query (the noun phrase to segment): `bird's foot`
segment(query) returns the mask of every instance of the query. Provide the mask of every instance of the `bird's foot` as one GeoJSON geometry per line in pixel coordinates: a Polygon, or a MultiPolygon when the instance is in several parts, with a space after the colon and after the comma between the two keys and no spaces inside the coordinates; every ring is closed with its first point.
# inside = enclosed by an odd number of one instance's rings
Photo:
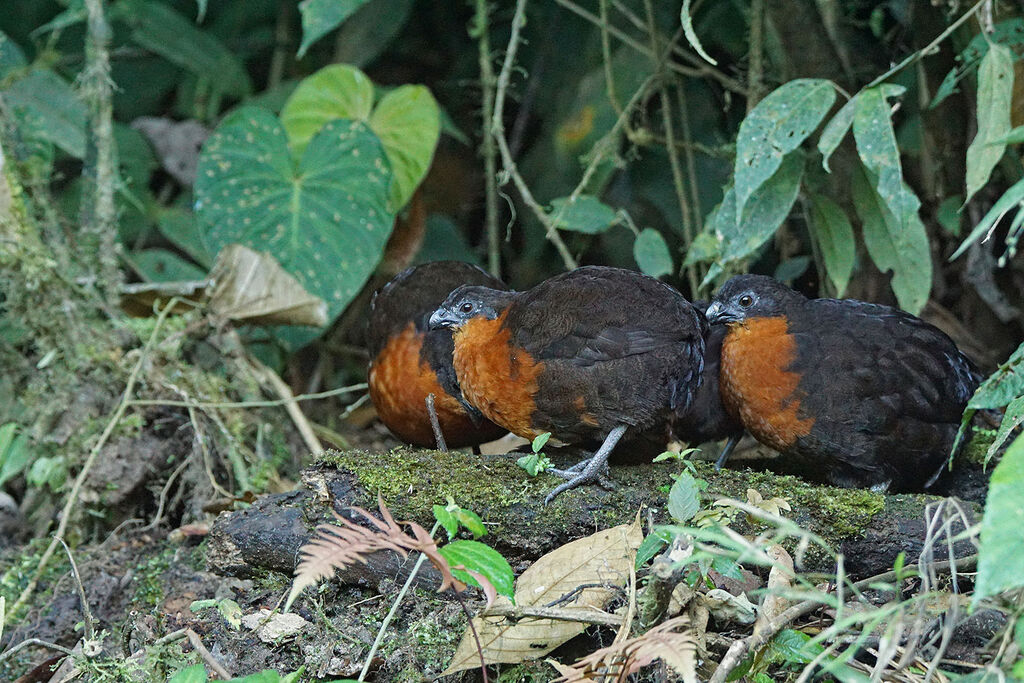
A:
{"type": "Polygon", "coordinates": [[[613,484],[607,476],[609,470],[606,459],[589,458],[567,469],[548,469],[546,472],[568,480],[554,489],[545,499],[545,506],[562,493],[585,484],[597,484],[605,488],[614,488],[613,484]]]}

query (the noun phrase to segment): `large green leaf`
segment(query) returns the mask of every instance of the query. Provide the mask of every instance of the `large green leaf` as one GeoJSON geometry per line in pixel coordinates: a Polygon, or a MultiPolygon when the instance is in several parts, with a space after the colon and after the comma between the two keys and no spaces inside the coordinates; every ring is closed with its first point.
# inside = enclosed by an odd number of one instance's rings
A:
{"type": "Polygon", "coordinates": [[[396,211],[405,205],[429,168],[440,134],[440,110],[429,90],[423,86],[405,85],[388,92],[373,109],[373,84],[359,69],[345,65],[332,65],[320,70],[302,82],[288,99],[281,116],[291,144],[296,153],[302,153],[312,136],[330,120],[342,118],[366,121],[382,142],[393,172],[391,195],[392,208],[396,211]]]}
{"type": "Polygon", "coordinates": [[[991,33],[980,32],[971,40],[969,44],[957,57],[958,66],[948,72],[936,92],[930,108],[935,107],[956,91],[958,82],[977,69],[982,59],[986,56],[991,45],[997,44],[1013,48],[1014,55],[1019,54],[1020,48],[1024,46],[1024,19],[1013,18],[995,24],[991,33]]]}
{"type": "Polygon", "coordinates": [[[930,291],[932,267],[926,230],[918,215],[920,201],[903,180],[899,151],[894,133],[887,99],[905,91],[901,86],[883,84],[859,93],[853,124],[853,131],[859,155],[868,173],[862,176],[870,181],[873,197],[861,191],[861,200],[871,205],[863,208],[858,200],[858,208],[865,223],[864,238],[870,255],[881,271],[893,270],[892,286],[901,307],[913,313],[919,312],[926,302],[930,291]],[[876,197],[883,206],[876,207],[876,197]]]}
{"type": "Polygon", "coordinates": [[[850,129],[857,106],[857,95],[847,101],[826,125],[819,139],[818,149],[822,156],[822,164],[824,169],[830,172],[829,163],[830,158],[850,129]]]}
{"type": "Polygon", "coordinates": [[[750,255],[758,249],[772,236],[788,215],[798,195],[805,162],[805,154],[797,149],[786,156],[776,171],[747,201],[742,217],[737,218],[738,201],[734,187],[728,190],[711,226],[721,245],[721,260],[725,263],[737,261],[750,255]]]}
{"type": "Polygon", "coordinates": [[[392,208],[397,211],[406,204],[427,172],[440,136],[440,109],[428,88],[420,85],[403,85],[389,92],[378,102],[369,121],[371,129],[377,134],[383,144],[393,172],[391,195],[392,208]]]}
{"type": "Polygon", "coordinates": [[[737,140],[734,183],[736,194],[737,211],[742,214],[749,197],[778,170],[786,154],[795,150],[818,126],[835,101],[835,91],[831,82],[823,79],[798,79],[784,84],[766,97],[749,113],[741,124],[737,140]]]}
{"type": "Polygon", "coordinates": [[[297,56],[301,59],[312,44],[340,25],[368,0],[304,0],[298,4],[302,19],[303,37],[297,56]]]}
{"type": "Polygon", "coordinates": [[[670,490],[667,503],[668,510],[673,519],[680,524],[684,524],[694,516],[700,510],[700,490],[695,479],[689,472],[682,472],[677,477],[670,490]]]}
{"type": "Polygon", "coordinates": [[[59,75],[47,69],[35,69],[13,83],[2,94],[13,114],[16,123],[26,137],[51,142],[76,158],[83,158],[85,151],[85,131],[87,111],[85,106],[72,89],[59,75]]]}
{"type": "Polygon", "coordinates": [[[455,577],[468,584],[480,587],[480,583],[469,572],[480,574],[492,584],[499,594],[514,599],[514,574],[507,560],[498,552],[486,545],[477,541],[459,540],[447,544],[439,548],[439,552],[453,567],[452,572],[455,577]],[[462,565],[467,571],[453,568],[462,565]]]}
{"type": "Polygon", "coordinates": [[[308,291],[327,301],[330,319],[334,318],[357,293],[374,270],[395,219],[387,201],[391,172],[379,140],[362,121],[336,120],[327,124],[314,138],[297,165],[292,159],[283,126],[269,111],[245,107],[228,117],[207,141],[201,154],[195,188],[197,213],[201,221],[205,243],[213,255],[228,244],[238,243],[272,254],[308,291]]]}
{"type": "Polygon", "coordinates": [[[634,259],[642,272],[652,277],[659,277],[673,273],[673,262],[671,254],[663,236],[656,230],[652,228],[645,228],[636,237],[633,248],[634,259]]]}
{"type": "Polygon", "coordinates": [[[812,193],[810,195],[811,205],[810,216],[815,235],[818,240],[827,274],[836,290],[838,297],[842,297],[845,291],[852,273],[856,254],[853,229],[848,218],[843,210],[837,203],[825,196],[812,193]]]}
{"type": "Polygon", "coordinates": [[[853,197],[856,210],[861,220],[863,237],[869,255],[882,272],[892,271],[891,285],[901,307],[913,313],[918,313],[927,301],[931,286],[932,266],[927,235],[915,212],[912,216],[913,222],[909,227],[901,226],[875,189],[875,182],[871,173],[861,166],[857,166],[852,175],[853,197]]]}
{"type": "Polygon", "coordinates": [[[289,142],[296,154],[301,154],[313,136],[329,121],[340,118],[364,121],[369,121],[373,106],[374,92],[372,81],[360,70],[349,65],[332,65],[323,68],[303,80],[294,90],[281,111],[281,120],[288,134],[289,142]]]}
{"type": "Polygon", "coordinates": [[[8,481],[22,473],[28,465],[32,456],[32,452],[28,445],[27,438],[24,433],[18,433],[18,425],[14,423],[7,423],[0,427],[0,489],[8,481]]]}
{"type": "Polygon", "coordinates": [[[27,64],[24,54],[20,47],[5,34],[0,30],[0,80],[7,76],[13,70],[23,67],[27,64]]]}
{"type": "Polygon", "coordinates": [[[983,59],[979,71],[979,84],[977,96],[977,133],[967,151],[966,170],[967,202],[987,182],[993,169],[1002,157],[1007,143],[999,141],[1011,130],[1011,116],[1014,75],[1014,55],[1009,48],[996,44],[991,47],[983,59]]]}
{"type": "Polygon", "coordinates": [[[1024,586],[1024,535],[1020,532],[1024,520],[1024,465],[1024,436],[1018,436],[994,470],[990,482],[981,528],[977,577],[973,599],[975,606],[984,598],[1024,586]]]}
{"type": "Polygon", "coordinates": [[[242,62],[212,34],[198,28],[189,20],[164,3],[153,0],[123,0],[116,7],[115,16],[123,20],[132,27],[132,39],[141,46],[159,55],[174,64],[202,78],[207,78],[214,89],[225,94],[242,97],[252,92],[252,84],[242,62]]]}

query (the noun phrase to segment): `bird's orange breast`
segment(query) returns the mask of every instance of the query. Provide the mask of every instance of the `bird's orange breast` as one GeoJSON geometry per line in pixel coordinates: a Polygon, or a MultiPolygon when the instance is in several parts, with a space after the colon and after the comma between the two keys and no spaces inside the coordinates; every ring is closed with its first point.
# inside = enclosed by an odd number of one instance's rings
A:
{"type": "Polygon", "coordinates": [[[788,333],[786,319],[782,317],[751,318],[741,323],[731,324],[722,346],[720,380],[723,403],[728,411],[742,421],[745,428],[760,441],[782,452],[793,445],[799,437],[809,435],[815,419],[799,416],[802,394],[798,389],[800,375],[790,370],[797,351],[795,339],[788,333]]]}
{"type": "Polygon", "coordinates": [[[427,362],[421,360],[422,334],[417,332],[411,321],[399,334],[392,336],[371,364],[368,377],[369,393],[380,418],[395,435],[411,444],[434,448],[435,442],[425,402],[428,395],[433,393],[435,397],[435,408],[442,431],[450,446],[455,447],[476,443],[500,436],[500,431],[496,435],[482,434],[457,399],[448,394],[440,385],[436,375],[427,362]]]}
{"type": "Polygon", "coordinates": [[[520,436],[531,439],[541,433],[533,427],[531,419],[535,409],[534,396],[538,389],[538,377],[543,369],[543,364],[535,362],[530,354],[512,345],[510,330],[503,327],[504,313],[493,321],[482,317],[471,319],[454,331],[454,346],[453,363],[464,397],[490,420],[520,436]]]}

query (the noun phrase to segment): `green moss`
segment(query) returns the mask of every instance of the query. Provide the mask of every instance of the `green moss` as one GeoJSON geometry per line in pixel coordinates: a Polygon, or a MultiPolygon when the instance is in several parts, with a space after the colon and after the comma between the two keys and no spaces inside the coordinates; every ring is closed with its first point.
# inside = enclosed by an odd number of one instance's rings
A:
{"type": "Polygon", "coordinates": [[[163,576],[171,565],[175,550],[174,546],[168,546],[160,553],[150,557],[138,565],[135,570],[136,584],[133,601],[151,609],[158,607],[164,598],[163,576]]]}
{"type": "Polygon", "coordinates": [[[970,440],[965,446],[958,457],[958,460],[969,463],[985,465],[987,452],[992,443],[994,442],[997,430],[989,429],[976,429],[973,434],[970,440]]]}

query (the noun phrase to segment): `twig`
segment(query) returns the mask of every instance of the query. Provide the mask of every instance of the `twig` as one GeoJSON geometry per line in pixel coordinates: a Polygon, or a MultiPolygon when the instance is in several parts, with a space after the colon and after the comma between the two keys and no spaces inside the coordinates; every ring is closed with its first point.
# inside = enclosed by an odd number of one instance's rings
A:
{"type": "Polygon", "coordinates": [[[232,402],[179,401],[159,399],[137,399],[130,401],[130,405],[137,406],[153,406],[190,407],[203,409],[212,408],[244,408],[275,407],[284,406],[294,402],[298,402],[321,399],[354,392],[367,390],[368,386],[365,382],[316,393],[302,394],[276,400],[232,402]]]}
{"type": "Polygon", "coordinates": [[[33,593],[43,572],[60,542],[64,537],[83,484],[100,452],[107,442],[126,411],[143,365],[168,314],[178,300],[172,298],[158,314],[152,333],[140,352],[139,357],[128,378],[121,400],[95,445],[94,445],[73,484],[67,500],[61,511],[59,524],[53,539],[45,550],[31,579],[9,611],[8,616],[17,613],[20,607],[26,603],[33,593]]]}
{"type": "MultiPolygon", "coordinates": [[[[385,634],[399,607],[426,558],[426,554],[420,553],[405,583],[400,590],[383,622],[367,655],[357,681],[364,681],[374,657],[382,642],[385,634]]],[[[440,523],[436,521],[430,532],[431,539],[439,527],[440,523]]]]}
{"type": "Polygon", "coordinates": [[[116,213],[114,194],[117,177],[112,118],[112,86],[108,48],[112,32],[104,14],[103,0],[84,0],[87,17],[86,66],[82,77],[84,93],[89,104],[89,141],[83,173],[92,191],[83,193],[82,208],[84,229],[93,239],[94,253],[90,254],[99,266],[99,280],[101,284],[101,293],[107,306],[112,308],[117,306],[121,273],[118,263],[116,213]]]}
{"type": "Polygon", "coordinates": [[[751,0],[750,7],[750,23],[749,40],[750,44],[747,89],[747,114],[755,107],[761,98],[764,65],[763,61],[764,41],[765,0],[751,0]]]}
{"type": "Polygon", "coordinates": [[[477,615],[481,617],[506,617],[512,619],[532,618],[545,619],[618,627],[624,622],[623,617],[607,613],[597,609],[577,608],[559,608],[507,605],[493,605],[477,615]]]}
{"type": "Polygon", "coordinates": [[[199,635],[190,627],[185,630],[185,635],[191,643],[193,647],[221,679],[226,681],[232,678],[231,674],[217,661],[203,643],[199,635]]]}
{"type": "Polygon", "coordinates": [[[485,222],[488,250],[488,269],[494,277],[501,278],[500,237],[498,222],[497,171],[497,154],[494,137],[489,130],[493,116],[495,79],[490,48],[489,23],[489,4],[487,0],[476,0],[474,23],[471,33],[475,32],[478,41],[480,74],[482,95],[482,152],[485,169],[485,222]]]}
{"type": "Polygon", "coordinates": [[[68,557],[72,576],[78,592],[83,614],[84,634],[86,641],[95,641],[94,625],[95,621],[89,607],[83,584],[75,561],[70,549],[63,539],[59,539],[61,545],[64,549],[68,557]]]}
{"type": "Polygon", "coordinates": [[[454,595],[467,618],[469,628],[475,642],[479,659],[480,659],[482,679],[483,683],[489,683],[489,681],[486,667],[487,665],[480,639],[472,617],[464,600],[456,589],[454,595]]]}
{"type": "Polygon", "coordinates": [[[308,420],[296,401],[287,384],[272,370],[254,358],[248,358],[256,376],[265,380],[284,401],[285,408],[306,445],[313,455],[322,453],[324,449],[308,420]]]}
{"type": "Polygon", "coordinates": [[[502,68],[499,74],[495,93],[494,108],[490,129],[491,134],[497,143],[502,159],[505,174],[510,177],[524,201],[545,228],[546,237],[556,248],[567,270],[574,270],[578,265],[558,232],[554,222],[535,198],[518,171],[505,136],[503,120],[505,98],[519,45],[521,29],[525,22],[525,10],[526,0],[518,0],[512,22],[511,32],[502,68]]]}
{"type": "Polygon", "coordinates": [[[19,651],[27,647],[34,645],[57,651],[69,656],[73,654],[73,651],[63,646],[36,638],[29,638],[9,648],[0,655],[0,662],[4,661],[15,654],[19,651]]]}
{"type": "Polygon", "coordinates": [[[171,473],[161,490],[158,505],[158,509],[150,523],[142,527],[139,531],[144,532],[155,528],[162,519],[168,493],[176,478],[183,472],[189,461],[187,457],[182,460],[180,465],[171,473]]]}
{"type": "Polygon", "coordinates": [[[435,407],[435,397],[433,393],[429,393],[425,399],[426,406],[430,422],[435,438],[437,449],[442,452],[449,452],[440,426],[439,421],[435,407]]]}

